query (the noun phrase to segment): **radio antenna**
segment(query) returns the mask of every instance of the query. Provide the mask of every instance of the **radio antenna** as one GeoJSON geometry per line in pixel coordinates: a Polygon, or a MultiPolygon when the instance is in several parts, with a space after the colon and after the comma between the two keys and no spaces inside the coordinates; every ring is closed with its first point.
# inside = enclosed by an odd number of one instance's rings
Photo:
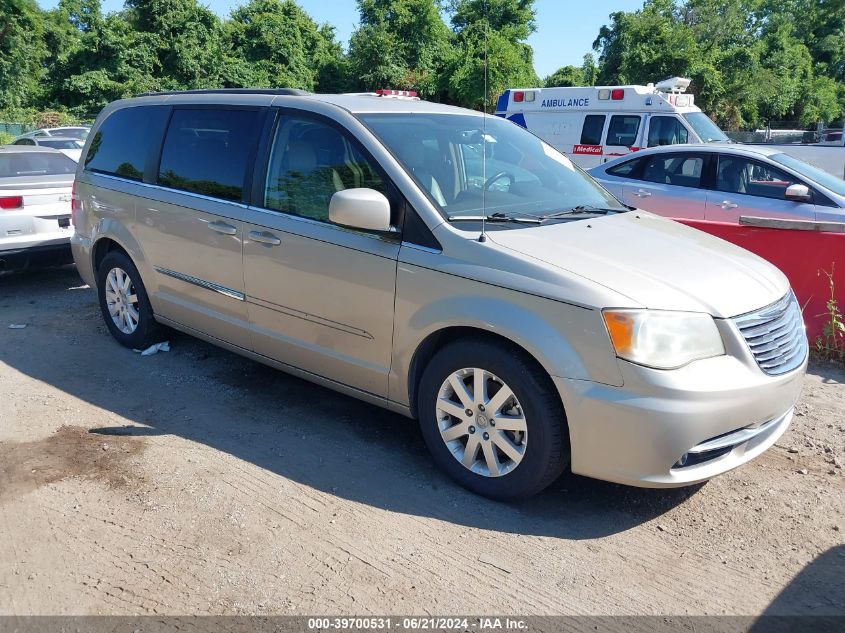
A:
{"type": "Polygon", "coordinates": [[[486,218],[487,214],[486,203],[487,178],[486,174],[487,152],[487,136],[486,131],[488,96],[488,35],[489,21],[487,0],[484,0],[483,8],[484,14],[484,78],[483,82],[484,92],[483,96],[482,131],[482,148],[483,152],[482,161],[482,220],[481,233],[477,241],[482,243],[486,242],[486,218]]]}

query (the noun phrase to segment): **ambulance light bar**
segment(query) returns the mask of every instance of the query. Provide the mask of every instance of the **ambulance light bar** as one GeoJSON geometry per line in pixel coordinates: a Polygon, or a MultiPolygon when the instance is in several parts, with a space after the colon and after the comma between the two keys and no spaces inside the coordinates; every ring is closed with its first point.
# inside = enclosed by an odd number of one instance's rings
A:
{"type": "Polygon", "coordinates": [[[686,78],[676,77],[672,77],[660,82],[655,85],[655,89],[660,92],[669,93],[684,93],[689,86],[692,80],[686,78]]]}
{"type": "Polygon", "coordinates": [[[416,98],[419,94],[415,91],[400,90],[386,89],[376,89],[376,95],[383,97],[397,97],[416,98]]]}

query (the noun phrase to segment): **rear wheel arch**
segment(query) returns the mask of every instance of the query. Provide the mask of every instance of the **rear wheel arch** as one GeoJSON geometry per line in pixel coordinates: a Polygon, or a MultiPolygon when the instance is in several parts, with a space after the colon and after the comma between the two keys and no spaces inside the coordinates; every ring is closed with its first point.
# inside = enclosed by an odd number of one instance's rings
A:
{"type": "Polygon", "coordinates": [[[127,249],[122,246],[119,242],[109,237],[103,237],[96,241],[92,249],[92,261],[95,279],[98,273],[101,263],[108,253],[114,250],[120,251],[132,260],[132,258],[127,249]]]}

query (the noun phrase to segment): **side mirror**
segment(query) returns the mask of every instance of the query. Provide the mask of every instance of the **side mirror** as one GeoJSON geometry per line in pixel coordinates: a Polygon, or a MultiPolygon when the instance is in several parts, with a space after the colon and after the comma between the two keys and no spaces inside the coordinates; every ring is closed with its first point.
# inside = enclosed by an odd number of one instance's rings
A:
{"type": "Polygon", "coordinates": [[[791,184],[785,191],[784,198],[788,200],[796,202],[812,202],[812,197],[809,189],[806,185],[800,184],[791,184]]]}
{"type": "Polygon", "coordinates": [[[390,231],[390,204],[387,198],[381,193],[375,190],[366,188],[354,188],[337,192],[332,196],[329,206],[329,218],[331,222],[343,226],[359,229],[385,232],[390,231]]]}

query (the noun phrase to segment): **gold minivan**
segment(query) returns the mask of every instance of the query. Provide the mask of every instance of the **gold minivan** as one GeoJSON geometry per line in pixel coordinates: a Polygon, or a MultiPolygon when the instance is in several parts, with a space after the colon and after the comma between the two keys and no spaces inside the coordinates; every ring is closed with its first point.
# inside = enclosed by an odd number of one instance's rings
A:
{"type": "Polygon", "coordinates": [[[789,426],[806,367],[808,349],[801,313],[785,277],[772,265],[740,248],[668,220],[625,207],[562,154],[523,129],[500,118],[410,98],[375,95],[314,95],[294,90],[215,90],[149,95],[113,103],[100,114],[87,140],[74,185],[72,250],[81,275],[97,292],[106,324],[119,343],[137,349],[158,341],[162,324],[417,420],[435,462],[459,483],[483,495],[501,499],[529,496],[545,488],[569,465],[575,473],[637,486],[664,487],[698,483],[746,462],[770,447],[789,426]]]}

